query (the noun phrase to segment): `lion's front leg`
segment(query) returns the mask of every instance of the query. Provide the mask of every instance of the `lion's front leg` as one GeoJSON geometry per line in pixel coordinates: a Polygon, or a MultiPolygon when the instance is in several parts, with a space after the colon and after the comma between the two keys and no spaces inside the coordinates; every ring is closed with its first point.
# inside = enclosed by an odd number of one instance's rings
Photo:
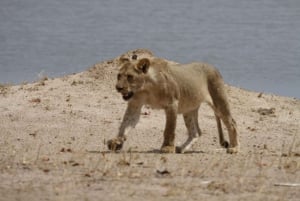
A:
{"type": "Polygon", "coordinates": [[[175,148],[174,144],[175,138],[175,134],[177,115],[177,102],[169,106],[165,109],[166,117],[166,123],[164,133],[164,140],[161,148],[161,152],[164,153],[175,153],[175,148]]]}
{"type": "Polygon", "coordinates": [[[142,105],[133,102],[129,102],[125,113],[121,124],[119,128],[119,131],[117,137],[108,141],[107,146],[108,144],[108,149],[114,151],[121,150],[123,146],[123,144],[126,140],[126,136],[130,130],[131,129],[135,127],[139,120],[141,109],[142,105]]]}

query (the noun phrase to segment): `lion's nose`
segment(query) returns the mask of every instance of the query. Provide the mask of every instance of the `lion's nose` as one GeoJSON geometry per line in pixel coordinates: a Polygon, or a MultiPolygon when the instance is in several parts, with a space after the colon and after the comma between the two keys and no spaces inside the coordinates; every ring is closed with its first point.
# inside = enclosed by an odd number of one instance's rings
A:
{"type": "Polygon", "coordinates": [[[121,87],[117,85],[116,88],[117,91],[119,92],[123,90],[123,87],[121,87]]]}

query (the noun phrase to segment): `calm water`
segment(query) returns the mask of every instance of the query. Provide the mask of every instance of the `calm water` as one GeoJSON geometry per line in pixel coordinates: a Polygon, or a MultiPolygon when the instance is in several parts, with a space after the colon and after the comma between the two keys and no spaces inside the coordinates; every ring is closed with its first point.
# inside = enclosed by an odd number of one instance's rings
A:
{"type": "Polygon", "coordinates": [[[300,0],[212,0],[149,0],[145,1],[139,0],[51,0],[0,0],[0,83],[20,83],[24,81],[32,81],[43,75],[54,77],[85,70],[89,66],[100,61],[110,59],[128,50],[138,48],[149,48],[158,56],[163,57],[183,63],[194,61],[203,61],[211,63],[218,67],[222,73],[226,82],[234,85],[253,90],[300,98],[300,0]]]}

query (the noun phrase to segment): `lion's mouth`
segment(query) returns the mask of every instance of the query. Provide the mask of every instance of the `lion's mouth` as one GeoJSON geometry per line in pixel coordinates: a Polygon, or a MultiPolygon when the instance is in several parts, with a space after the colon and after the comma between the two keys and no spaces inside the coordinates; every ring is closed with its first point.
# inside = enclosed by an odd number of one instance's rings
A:
{"type": "Polygon", "coordinates": [[[123,99],[127,101],[128,99],[129,101],[130,97],[131,99],[134,94],[133,92],[129,92],[125,94],[122,94],[123,99]]]}

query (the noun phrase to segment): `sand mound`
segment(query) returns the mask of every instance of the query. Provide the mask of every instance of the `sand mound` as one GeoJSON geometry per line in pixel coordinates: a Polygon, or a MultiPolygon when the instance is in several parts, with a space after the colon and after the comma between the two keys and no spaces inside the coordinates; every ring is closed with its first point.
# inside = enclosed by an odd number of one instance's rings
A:
{"type": "MultiPolygon", "coordinates": [[[[34,83],[12,86],[0,85],[0,131],[1,135],[0,146],[0,200],[141,200],[191,200],[195,199],[212,200],[297,200],[300,196],[298,184],[300,180],[300,141],[299,137],[300,103],[298,99],[253,92],[230,86],[226,86],[233,115],[237,122],[241,145],[241,154],[229,155],[218,146],[217,131],[213,113],[204,103],[199,112],[199,121],[203,134],[190,153],[160,155],[156,151],[161,145],[165,118],[163,112],[143,108],[141,120],[137,127],[128,137],[123,152],[118,154],[107,152],[105,141],[115,136],[126,106],[120,95],[115,92],[114,88],[119,58],[136,54],[140,57],[153,57],[153,53],[147,50],[132,50],[114,59],[97,64],[81,73],[53,79],[46,78],[34,83]]],[[[176,138],[177,144],[186,138],[183,120],[179,117],[176,138]]]]}

